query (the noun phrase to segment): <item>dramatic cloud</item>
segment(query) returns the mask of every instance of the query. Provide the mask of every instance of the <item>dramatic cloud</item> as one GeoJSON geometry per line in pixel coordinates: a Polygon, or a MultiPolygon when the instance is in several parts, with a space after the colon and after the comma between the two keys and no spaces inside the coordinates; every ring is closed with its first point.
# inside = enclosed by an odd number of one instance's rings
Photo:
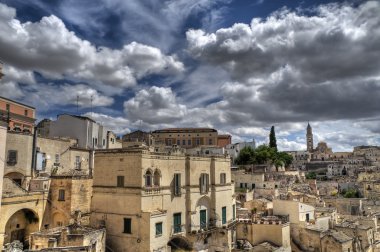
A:
{"type": "Polygon", "coordinates": [[[277,122],[297,122],[311,120],[331,120],[353,118],[364,118],[378,115],[380,88],[380,42],[380,2],[370,1],[356,7],[334,4],[319,6],[311,16],[284,10],[275,13],[265,19],[253,19],[251,25],[239,24],[208,34],[201,30],[191,30],[187,32],[190,54],[200,61],[222,67],[228,71],[235,82],[227,83],[220,89],[225,101],[220,107],[225,113],[229,123],[258,122],[270,123],[277,122]]]}
{"type": "Polygon", "coordinates": [[[124,118],[125,117],[114,117],[109,115],[98,113],[85,113],[83,115],[91,118],[102,125],[111,130],[115,133],[120,135],[121,134],[125,134],[130,132],[130,128],[134,126],[133,125],[129,120],[124,118]]]}
{"type": "MultiPolygon", "coordinates": [[[[311,7],[311,3],[289,4],[293,9],[281,8],[282,4],[274,4],[278,10],[265,18],[253,18],[250,24],[238,23],[231,25],[235,20],[246,21],[250,12],[244,12],[244,17],[227,16],[228,11],[241,10],[241,4],[228,0],[171,0],[159,1],[145,0],[69,1],[53,2],[38,0],[26,3],[20,0],[4,1],[20,9],[17,18],[15,9],[0,3],[0,57],[5,63],[5,75],[0,86],[0,94],[36,106],[39,112],[51,115],[57,110],[73,110],[79,97],[79,105],[83,112],[89,111],[92,96],[92,117],[118,133],[125,133],[135,129],[151,130],[169,127],[212,127],[233,136],[233,141],[250,141],[255,138],[258,144],[267,143],[270,125],[275,125],[279,148],[283,150],[305,149],[305,130],[307,121],[311,121],[315,134],[315,142],[326,141],[335,151],[350,150],[352,146],[366,144],[380,144],[379,132],[380,82],[380,1],[369,1],[353,4],[348,2],[311,7]],[[26,6],[36,10],[35,16],[25,15],[26,6]]],[[[261,8],[268,7],[267,1],[257,0],[248,5],[254,15],[261,15],[261,8]]]]}
{"type": "Polygon", "coordinates": [[[142,90],[137,92],[136,96],[132,98],[124,103],[124,110],[128,117],[132,120],[141,120],[146,123],[153,124],[157,124],[172,123],[176,121],[180,121],[184,117],[186,113],[186,107],[183,105],[177,103],[176,97],[170,88],[152,86],[147,90],[142,90]]]}
{"type": "Polygon", "coordinates": [[[21,22],[15,18],[15,9],[0,3],[0,33],[4,35],[0,37],[0,56],[4,62],[20,69],[38,71],[48,78],[56,79],[67,78],[72,78],[89,82],[123,88],[135,85],[137,80],[152,74],[160,74],[167,75],[179,73],[184,70],[183,64],[177,60],[175,56],[166,56],[157,48],[133,42],[123,46],[120,50],[103,47],[96,47],[88,41],[77,37],[75,33],[68,30],[62,20],[53,15],[43,18],[38,22],[21,22]]]}
{"type": "MultiPolygon", "coordinates": [[[[216,25],[220,20],[225,9],[217,5],[231,2],[231,0],[171,0],[159,1],[145,0],[131,1],[117,0],[101,1],[87,0],[79,2],[74,0],[60,2],[57,10],[64,19],[80,27],[87,33],[97,37],[102,37],[106,34],[110,34],[119,39],[128,39],[155,46],[167,51],[177,46],[177,43],[182,40],[183,36],[182,31],[188,19],[192,17],[200,18],[205,27],[211,27],[216,25]],[[122,32],[116,35],[112,27],[107,27],[109,20],[111,14],[115,25],[117,25],[117,29],[122,32]],[[102,30],[102,34],[92,34],[101,32],[102,30]]],[[[44,8],[49,4],[44,3],[44,8]]]]}

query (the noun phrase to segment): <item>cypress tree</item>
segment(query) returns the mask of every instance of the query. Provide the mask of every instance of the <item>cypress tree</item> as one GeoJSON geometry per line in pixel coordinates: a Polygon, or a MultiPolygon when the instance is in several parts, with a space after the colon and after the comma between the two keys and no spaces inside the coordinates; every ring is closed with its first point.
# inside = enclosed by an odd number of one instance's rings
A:
{"type": "Polygon", "coordinates": [[[277,146],[275,132],[274,126],[272,126],[271,129],[269,137],[269,147],[274,148],[277,152],[277,146]]]}

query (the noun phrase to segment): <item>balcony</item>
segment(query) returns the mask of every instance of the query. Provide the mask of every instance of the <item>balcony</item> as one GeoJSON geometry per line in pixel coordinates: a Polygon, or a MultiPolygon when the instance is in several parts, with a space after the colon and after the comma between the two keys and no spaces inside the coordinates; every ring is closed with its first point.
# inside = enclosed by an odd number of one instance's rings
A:
{"type": "Polygon", "coordinates": [[[153,195],[160,194],[161,192],[161,187],[157,186],[152,186],[154,187],[147,187],[143,188],[143,194],[146,195],[153,195]]]}

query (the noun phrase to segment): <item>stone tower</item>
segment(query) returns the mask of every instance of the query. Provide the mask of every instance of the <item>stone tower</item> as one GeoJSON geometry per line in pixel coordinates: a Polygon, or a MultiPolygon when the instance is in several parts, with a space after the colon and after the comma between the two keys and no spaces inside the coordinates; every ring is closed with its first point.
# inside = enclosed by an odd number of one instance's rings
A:
{"type": "Polygon", "coordinates": [[[313,152],[313,136],[312,129],[309,123],[308,123],[306,136],[307,146],[307,151],[309,152],[313,152]]]}

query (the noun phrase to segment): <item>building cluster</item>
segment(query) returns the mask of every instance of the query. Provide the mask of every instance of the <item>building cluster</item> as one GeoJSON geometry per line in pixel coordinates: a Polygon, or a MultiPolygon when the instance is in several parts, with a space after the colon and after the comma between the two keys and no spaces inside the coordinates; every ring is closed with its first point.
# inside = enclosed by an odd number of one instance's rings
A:
{"type": "Polygon", "coordinates": [[[32,107],[0,96],[0,251],[145,251],[158,252],[181,251],[207,251],[211,252],[242,251],[341,251],[349,252],[380,251],[380,234],[378,225],[380,217],[380,179],[379,170],[380,146],[358,146],[351,152],[333,152],[326,143],[320,141],[314,149],[312,128],[309,124],[306,131],[307,151],[290,151],[294,161],[287,167],[276,167],[270,162],[259,165],[235,165],[235,161],[243,147],[255,148],[255,142],[232,143],[230,135],[219,134],[217,130],[209,128],[177,128],[161,129],[149,132],[138,130],[119,137],[99,123],[88,117],[69,114],[58,115],[56,120],[45,119],[36,124],[36,110],[32,107]]]}

